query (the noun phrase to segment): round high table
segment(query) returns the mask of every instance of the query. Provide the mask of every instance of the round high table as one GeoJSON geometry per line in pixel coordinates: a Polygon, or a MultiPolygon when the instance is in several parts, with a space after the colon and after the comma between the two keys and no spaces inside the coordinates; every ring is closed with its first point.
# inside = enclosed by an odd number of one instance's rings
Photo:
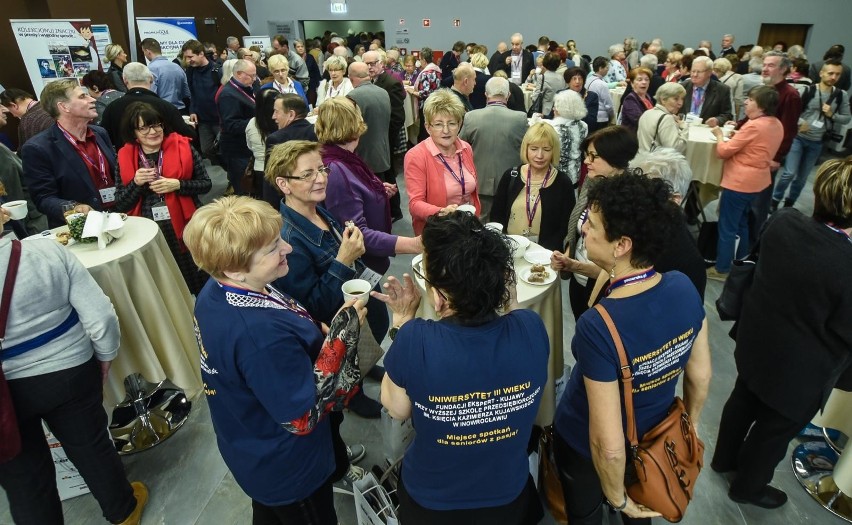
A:
{"type": "Polygon", "coordinates": [[[716,138],[711,132],[709,127],[703,124],[694,124],[689,126],[689,134],[685,156],[691,167],[693,174],[692,180],[701,183],[699,194],[701,202],[705,204],[718,198],[723,169],[723,161],[716,153],[716,138]]]}
{"type": "MultiPolygon", "coordinates": [[[[535,424],[543,427],[552,424],[555,412],[555,381],[562,376],[564,364],[563,353],[562,308],[561,283],[558,273],[548,267],[548,271],[557,274],[554,281],[546,285],[530,285],[517,278],[517,299],[521,308],[532,310],[540,315],[545,326],[550,341],[547,381],[543,390],[541,401],[535,424]]],[[[425,293],[425,282],[417,276],[412,275],[423,297],[417,314],[419,318],[437,320],[436,314],[425,293]]],[[[517,275],[531,267],[530,263],[523,259],[515,259],[515,271],[517,275]]],[[[545,250],[539,245],[532,243],[527,250],[545,250]]],[[[419,264],[420,257],[415,257],[412,264],[419,264]]]]}
{"type": "MultiPolygon", "coordinates": [[[[101,251],[96,244],[73,243],[68,248],[84,265],[113,304],[120,323],[121,341],[118,356],[112,363],[108,379],[104,387],[104,402],[109,414],[115,406],[111,428],[116,444],[120,447],[118,432],[126,431],[128,438],[134,429],[132,421],[116,421],[116,416],[123,407],[134,420],[139,410],[164,410],[166,421],[154,421],[140,434],[137,427],[135,446],[129,438],[124,452],[143,450],[158,443],[182,424],[189,409],[189,402],[178,398],[175,389],[161,388],[163,381],[167,380],[182,389],[190,400],[202,392],[198,349],[193,322],[194,302],[163,235],[155,222],[146,218],[129,216],[125,222],[122,235],[101,251]]],[[[67,225],[53,231],[67,230],[67,225]]]]}

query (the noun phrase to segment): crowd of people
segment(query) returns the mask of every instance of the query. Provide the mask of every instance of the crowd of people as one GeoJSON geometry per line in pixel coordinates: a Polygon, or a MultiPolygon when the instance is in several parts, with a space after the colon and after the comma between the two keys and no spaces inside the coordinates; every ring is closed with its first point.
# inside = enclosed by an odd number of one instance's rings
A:
{"type": "MultiPolygon", "coordinates": [[[[163,56],[159,41],[141,41],[147,64],[130,62],[121,44],[107,45],[108,70],[46,84],[38,99],[24,89],[10,88],[0,95],[0,128],[9,113],[20,120],[17,155],[0,145],[0,201],[27,200],[27,216],[14,220],[0,207],[4,228],[21,237],[65,224],[65,212],[114,211],[150,218],[159,226],[195,301],[202,378],[221,456],[252,503],[254,524],[337,524],[332,485],[362,479],[365,448],[340,438],[345,406],[359,417],[411,419],[418,434],[402,459],[398,495],[403,523],[537,523],[544,514],[527,462],[547,374],[550,343],[541,317],[518,306],[510,235],[524,236],[550,251],[550,267],[566,280],[576,329],[572,336],[573,368],[553,418],[555,455],[570,523],[601,524],[606,507],[619,511],[625,524],[644,524],[659,514],[628,497],[624,479],[628,447],[621,415],[619,357],[597,305],[604,306],[621,334],[633,369],[636,422],[640,436],[665,418],[683,374],[683,403],[697,429],[713,375],[704,300],[708,279],[725,282],[734,261],[761,247],[754,282],[735,330],[737,381],[723,412],[711,468],[732,475],[730,499],[772,509],[788,499],[769,482],[790,441],[818,410],[852,359],[852,287],[840,276],[852,263],[852,157],[827,161],[816,171],[812,217],[793,208],[822,152],[825,135],[850,121],[850,71],[837,44],[811,65],[800,45],[740,46],[724,34],[718,56],[706,40],[694,48],[629,37],[595,58],[544,36],[528,47],[518,32],[490,52],[484,44],[456,42],[440,57],[428,46],[411,56],[384,47],[382,35],[326,35],[305,41],[273,36],[270,49],[242,48],[232,36],[220,54],[215,45],[189,39],[173,61],[163,56]],[[707,268],[683,212],[693,174],[685,155],[690,124],[710,126],[723,164],[716,261],[707,268]],[[504,389],[519,396],[496,418],[481,417],[462,433],[441,412],[451,403],[483,400],[504,389]],[[362,341],[392,341],[383,363],[362,371],[382,383],[379,401],[364,395],[362,375],[347,358],[362,341]],[[439,320],[418,319],[423,298],[411,275],[387,276],[392,256],[423,254],[413,273],[425,283],[425,300],[439,320]],[[220,164],[229,178],[226,195],[202,207],[199,197],[211,191],[210,164],[220,164]],[[347,299],[341,286],[356,277],[372,283],[368,300],[347,299]],[[414,236],[393,233],[406,202],[414,236]],[[412,103],[419,126],[406,128],[405,103],[412,103]],[[615,87],[626,88],[618,109],[610,93],[615,87]],[[404,174],[405,200],[396,176],[404,174]]],[[[107,435],[99,385],[118,349],[118,322],[108,300],[75,258],[46,239],[22,244],[1,238],[0,259],[22,262],[1,355],[24,443],[18,456],[0,465],[0,478],[16,524],[62,521],[40,420],[45,420],[63,444],[111,523],[139,523],[148,493],[142,482],[129,483],[107,435]],[[45,278],[51,282],[51,302],[38,300],[45,278]]]]}

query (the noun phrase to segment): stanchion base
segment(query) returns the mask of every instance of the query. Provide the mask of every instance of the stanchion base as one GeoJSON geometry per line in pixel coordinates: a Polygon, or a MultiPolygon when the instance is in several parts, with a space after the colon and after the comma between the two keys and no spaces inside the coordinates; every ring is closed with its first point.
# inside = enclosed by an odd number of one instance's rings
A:
{"type": "Polygon", "coordinates": [[[852,524],[852,498],[840,492],[833,479],[833,473],[834,467],[839,457],[829,445],[820,441],[803,443],[794,449],[791,460],[794,474],[804,489],[825,509],[852,524]]]}
{"type": "Polygon", "coordinates": [[[173,388],[160,388],[135,404],[120,406],[114,409],[112,423],[109,428],[117,451],[121,455],[131,454],[149,449],[161,443],[175,433],[186,421],[191,409],[191,403],[180,389],[173,388]]]}

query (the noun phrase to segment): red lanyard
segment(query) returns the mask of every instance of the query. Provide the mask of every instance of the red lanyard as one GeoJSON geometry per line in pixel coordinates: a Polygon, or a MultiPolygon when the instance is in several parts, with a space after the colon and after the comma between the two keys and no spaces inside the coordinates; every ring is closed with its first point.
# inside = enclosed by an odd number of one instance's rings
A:
{"type": "Polygon", "coordinates": [[[608,297],[615,289],[625,286],[639,283],[647,280],[653,277],[658,273],[652,267],[642,272],[630,275],[624,277],[614,281],[607,287],[605,294],[608,297]]]}
{"type": "Polygon", "coordinates": [[[532,184],[531,175],[531,171],[529,167],[528,168],[526,187],[526,193],[525,206],[528,223],[528,227],[531,228],[539,205],[541,200],[541,191],[545,188],[551,174],[552,168],[549,166],[538,194],[532,207],[530,206],[531,188],[532,184]]]}
{"type": "MultiPolygon", "coordinates": [[[[140,164],[146,168],[151,168],[150,161],[143,152],[140,147],[139,154],[140,164]]],[[[163,153],[161,149],[159,155],[157,166],[157,173],[158,177],[162,176],[163,158],[163,153]]]]}
{"type": "Polygon", "coordinates": [[[438,156],[439,159],[450,173],[455,180],[460,183],[462,194],[462,198],[463,202],[466,193],[462,159],[461,153],[459,151],[458,156],[460,175],[456,174],[446,160],[443,155],[439,153],[438,156]]]}
{"type": "Polygon", "coordinates": [[[255,104],[255,100],[253,96],[249,95],[241,85],[234,81],[233,77],[229,82],[237,91],[249,100],[250,100],[253,105],[255,104]]]}
{"type": "Polygon", "coordinates": [[[95,143],[95,148],[97,152],[98,159],[96,165],[94,159],[79,145],[77,140],[66,130],[62,126],[57,123],[57,125],[65,137],[85,162],[89,164],[93,169],[97,170],[100,177],[105,186],[110,186],[110,183],[106,175],[105,161],[105,157],[99,147],[95,143]]]}

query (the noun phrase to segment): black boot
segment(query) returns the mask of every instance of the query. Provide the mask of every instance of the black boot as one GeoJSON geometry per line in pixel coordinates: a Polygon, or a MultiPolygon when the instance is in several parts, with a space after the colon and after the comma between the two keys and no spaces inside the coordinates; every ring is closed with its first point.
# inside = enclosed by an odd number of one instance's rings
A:
{"type": "Polygon", "coordinates": [[[770,213],[775,212],[780,204],[780,201],[773,198],[771,201],[770,209],[770,213]]]}
{"type": "Polygon", "coordinates": [[[793,207],[795,202],[796,201],[794,201],[790,199],[785,199],[784,207],[786,208],[793,207]]]}

